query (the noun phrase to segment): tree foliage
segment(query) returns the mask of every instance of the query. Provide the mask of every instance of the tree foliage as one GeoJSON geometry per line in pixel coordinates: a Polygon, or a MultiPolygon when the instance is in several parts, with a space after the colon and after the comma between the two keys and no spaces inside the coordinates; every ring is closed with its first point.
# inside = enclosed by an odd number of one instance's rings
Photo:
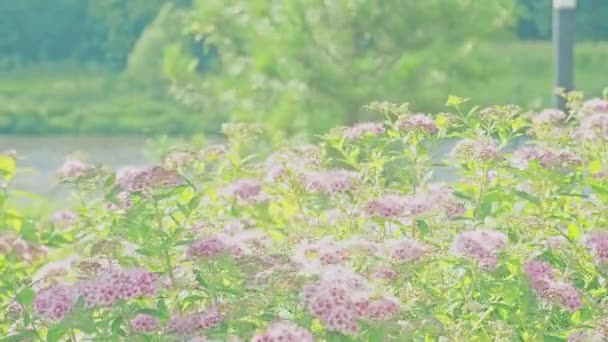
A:
{"type": "Polygon", "coordinates": [[[11,67],[31,63],[73,59],[84,62],[94,61],[120,67],[124,65],[128,53],[141,32],[154,17],[165,0],[52,0],[30,0],[26,1],[0,1],[0,67],[11,67]]]}
{"type": "MultiPolygon", "coordinates": [[[[446,0],[416,1],[390,0],[316,0],[304,1],[234,0],[228,1],[202,0],[194,2],[188,29],[196,39],[201,39],[218,50],[218,62],[212,73],[195,83],[203,96],[217,100],[216,108],[230,112],[238,119],[256,119],[274,125],[296,129],[304,128],[319,131],[347,118],[361,118],[361,106],[369,101],[379,99],[392,100],[416,98],[422,105],[435,100],[432,90],[456,76],[479,77],[469,56],[476,43],[505,32],[513,17],[513,1],[505,0],[486,2],[446,0]],[[293,113],[303,113],[294,118],[293,113]]],[[[191,86],[194,81],[188,79],[186,84],[191,86]]]]}
{"type": "MultiPolygon", "coordinates": [[[[518,35],[524,39],[551,39],[551,33],[552,5],[552,0],[519,0],[522,10],[517,30],[518,35]]],[[[608,2],[601,0],[584,0],[577,3],[577,14],[576,34],[577,40],[608,40],[608,2]]]]}

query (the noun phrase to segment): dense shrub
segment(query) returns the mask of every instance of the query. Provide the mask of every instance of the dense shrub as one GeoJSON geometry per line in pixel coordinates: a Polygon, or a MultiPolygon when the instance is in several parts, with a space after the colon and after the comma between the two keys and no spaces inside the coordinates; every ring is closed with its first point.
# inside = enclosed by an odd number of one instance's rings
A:
{"type": "MultiPolygon", "coordinates": [[[[570,93],[568,113],[552,109],[533,114],[513,105],[466,109],[466,100],[450,95],[447,111],[434,117],[409,111],[407,106],[381,102],[367,106],[380,120],[333,129],[316,144],[290,146],[251,124],[233,123],[222,126],[228,143],[172,150],[155,166],[112,171],[69,159],[58,172],[58,180],[74,187],[77,206],[41,220],[15,206],[17,192],[8,185],[0,195],[0,287],[0,332],[10,340],[121,339],[152,341],[188,340],[317,341],[485,341],[494,340],[559,341],[608,337],[605,278],[608,250],[606,169],[608,132],[608,98],[583,101],[578,93],[570,93]],[[440,155],[436,147],[458,139],[451,153],[440,155]]],[[[15,153],[7,152],[0,157],[0,173],[7,183],[15,172],[15,153]]]]}

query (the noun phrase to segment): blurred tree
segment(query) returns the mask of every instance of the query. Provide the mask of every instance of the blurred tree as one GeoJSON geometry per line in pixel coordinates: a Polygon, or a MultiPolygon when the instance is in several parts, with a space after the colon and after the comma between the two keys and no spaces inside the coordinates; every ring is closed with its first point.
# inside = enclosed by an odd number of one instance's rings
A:
{"type": "MultiPolygon", "coordinates": [[[[517,26],[517,33],[520,38],[533,40],[544,39],[551,39],[552,0],[518,0],[521,5],[522,10],[519,22],[517,26]]],[[[608,40],[608,1],[604,0],[579,0],[577,6],[577,14],[576,37],[578,41],[601,40],[608,40]]]]}
{"type": "MultiPolygon", "coordinates": [[[[0,1],[0,67],[9,67],[33,62],[66,60],[93,61],[106,63],[116,67],[124,66],[128,54],[142,31],[155,17],[160,7],[170,0],[21,0],[19,1],[0,1]]],[[[175,0],[189,5],[189,1],[175,0]]]]}
{"type": "MultiPolygon", "coordinates": [[[[513,19],[513,0],[483,1],[441,0],[412,1],[396,0],[293,0],[285,1],[263,0],[195,0],[187,28],[195,40],[203,40],[218,51],[218,64],[203,78],[187,77],[181,84],[184,89],[197,89],[197,93],[215,102],[215,110],[230,113],[237,119],[264,122],[274,126],[319,132],[338,122],[362,119],[362,105],[374,100],[402,101],[414,97],[419,104],[441,101],[446,94],[436,94],[433,89],[443,85],[453,77],[457,79],[481,77],[470,54],[476,43],[507,32],[506,28],[513,19]]],[[[179,58],[173,49],[171,58],[179,58]]]]}

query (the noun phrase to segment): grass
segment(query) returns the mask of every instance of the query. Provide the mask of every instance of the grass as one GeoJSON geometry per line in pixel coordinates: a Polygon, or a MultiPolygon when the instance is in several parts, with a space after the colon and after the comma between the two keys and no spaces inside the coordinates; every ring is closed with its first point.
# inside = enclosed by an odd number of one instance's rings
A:
{"type": "MultiPolygon", "coordinates": [[[[106,134],[201,133],[217,131],[222,119],[209,113],[204,113],[178,104],[168,95],[164,84],[138,84],[112,71],[68,64],[64,65],[42,65],[6,73],[0,79],[0,133],[25,134],[106,134]]],[[[471,66],[471,71],[485,76],[482,82],[465,79],[448,79],[427,95],[442,97],[429,101],[440,105],[448,94],[470,97],[474,103],[483,105],[516,103],[533,108],[539,108],[551,105],[552,81],[552,50],[550,42],[510,42],[479,47],[472,52],[480,57],[481,62],[471,66]]],[[[583,43],[577,45],[575,56],[575,86],[589,95],[599,96],[608,83],[608,43],[583,43]]],[[[420,110],[435,110],[442,107],[426,108],[414,108],[420,110]]],[[[415,105],[417,100],[405,99],[415,105]]]]}
{"type": "Polygon", "coordinates": [[[201,113],[181,105],[172,99],[167,93],[165,85],[152,86],[148,84],[139,84],[128,79],[115,72],[99,69],[61,65],[39,66],[8,73],[0,81],[0,133],[34,134],[44,133],[107,134],[193,133],[202,128],[216,129],[219,123],[214,126],[209,125],[201,113]]]}
{"type": "MultiPolygon", "coordinates": [[[[485,105],[494,104],[506,104],[515,103],[532,108],[540,108],[551,105],[553,86],[553,72],[552,47],[550,42],[515,42],[482,47],[474,53],[481,55],[484,61],[481,72],[489,76],[485,81],[469,84],[465,81],[459,80],[450,91],[463,96],[471,97],[473,102],[485,105]]],[[[575,49],[575,87],[589,96],[600,96],[604,88],[608,86],[608,43],[579,43],[575,49]]]]}

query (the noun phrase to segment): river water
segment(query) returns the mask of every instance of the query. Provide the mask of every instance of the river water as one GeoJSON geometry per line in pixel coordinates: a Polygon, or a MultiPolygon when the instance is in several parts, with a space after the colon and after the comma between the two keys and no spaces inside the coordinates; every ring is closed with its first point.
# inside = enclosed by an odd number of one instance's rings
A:
{"type": "Polygon", "coordinates": [[[62,165],[66,157],[74,155],[89,163],[106,165],[112,168],[119,168],[123,166],[133,166],[149,164],[151,160],[146,153],[146,139],[142,137],[93,137],[71,136],[52,136],[48,137],[34,136],[16,136],[0,135],[0,152],[10,149],[15,149],[18,154],[18,172],[13,182],[13,187],[47,196],[58,197],[65,193],[64,187],[57,185],[55,177],[56,170],[62,165]]]}

